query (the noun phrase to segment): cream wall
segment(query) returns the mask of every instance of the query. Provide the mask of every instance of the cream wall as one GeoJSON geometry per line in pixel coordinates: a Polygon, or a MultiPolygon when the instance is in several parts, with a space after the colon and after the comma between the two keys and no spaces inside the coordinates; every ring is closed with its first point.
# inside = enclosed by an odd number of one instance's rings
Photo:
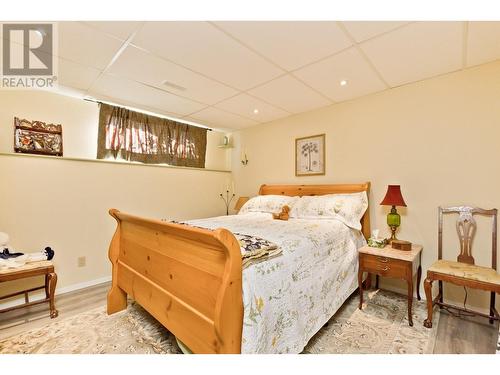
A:
{"type": "Polygon", "coordinates": [[[95,159],[97,147],[98,105],[95,103],[42,91],[26,91],[0,90],[0,152],[13,152],[14,117],[24,118],[28,120],[35,120],[63,125],[63,138],[64,156],[68,157],[89,158],[95,159]]]}
{"type": "MultiPolygon", "coordinates": [[[[388,184],[400,184],[408,207],[402,210],[402,224],[398,236],[424,245],[423,260],[424,276],[426,268],[437,258],[437,207],[461,204],[473,205],[485,208],[500,207],[500,61],[389,90],[325,108],[254,127],[233,134],[235,146],[232,167],[237,191],[242,195],[255,195],[261,184],[283,183],[310,184],[372,181],[370,210],[373,228],[380,228],[382,233],[388,232],[384,221],[389,208],[379,206],[388,184]],[[294,177],[294,138],[326,133],[326,176],[294,177]],[[242,167],[239,154],[242,148],[247,150],[249,164],[242,167]]],[[[491,239],[486,234],[491,227],[483,220],[479,220],[480,227],[474,249],[477,264],[491,265],[491,239]]],[[[449,225],[446,233],[449,239],[445,253],[450,259],[457,255],[458,245],[453,227],[449,225]]],[[[486,293],[470,292],[468,301],[484,309],[488,306],[486,293]]],[[[460,288],[452,288],[447,295],[455,300],[463,303],[464,291],[460,288]]],[[[405,286],[403,282],[383,280],[381,285],[402,291],[405,286]]]]}
{"type": "MultiPolygon", "coordinates": [[[[2,180],[0,187],[0,231],[10,234],[12,247],[24,252],[37,251],[51,245],[56,251],[55,264],[59,278],[58,291],[110,278],[110,264],[107,258],[107,249],[115,227],[114,221],[108,214],[108,210],[113,207],[128,212],[149,217],[179,219],[215,216],[225,214],[225,208],[218,194],[221,187],[230,181],[232,174],[228,171],[229,151],[217,147],[224,134],[215,132],[208,133],[206,170],[88,160],[96,157],[98,106],[94,103],[45,92],[19,91],[0,91],[0,173],[2,180]],[[13,150],[13,116],[63,124],[64,148],[65,158],[44,157],[10,154],[13,150]],[[86,256],[87,266],[77,267],[77,257],[86,256]]],[[[21,283],[0,284],[0,295],[7,294],[21,283]]]]}

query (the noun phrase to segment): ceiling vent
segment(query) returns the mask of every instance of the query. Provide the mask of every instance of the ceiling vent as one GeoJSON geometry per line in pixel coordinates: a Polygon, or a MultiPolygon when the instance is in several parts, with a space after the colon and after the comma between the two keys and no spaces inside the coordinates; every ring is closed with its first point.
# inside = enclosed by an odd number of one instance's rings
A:
{"type": "Polygon", "coordinates": [[[162,86],[163,85],[167,87],[175,89],[181,91],[185,91],[186,89],[186,88],[173,83],[166,80],[162,82],[162,86]]]}

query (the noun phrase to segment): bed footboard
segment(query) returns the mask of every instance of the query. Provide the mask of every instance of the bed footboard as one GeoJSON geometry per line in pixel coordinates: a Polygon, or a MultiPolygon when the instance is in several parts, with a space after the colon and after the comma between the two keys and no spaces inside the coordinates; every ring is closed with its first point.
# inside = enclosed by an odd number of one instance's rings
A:
{"type": "Polygon", "coordinates": [[[127,307],[127,294],[136,301],[195,353],[240,353],[243,320],[242,283],[242,269],[240,247],[235,237],[230,231],[223,229],[212,231],[171,223],[137,217],[112,209],[109,214],[114,217],[118,224],[109,249],[109,258],[112,264],[112,287],[108,294],[107,310],[110,315],[127,307]]]}

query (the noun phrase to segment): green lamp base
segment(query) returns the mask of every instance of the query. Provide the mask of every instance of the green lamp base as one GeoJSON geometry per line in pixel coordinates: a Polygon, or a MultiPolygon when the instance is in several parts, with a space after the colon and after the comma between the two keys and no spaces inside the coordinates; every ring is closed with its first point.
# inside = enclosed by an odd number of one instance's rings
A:
{"type": "Polygon", "coordinates": [[[397,239],[396,236],[396,232],[401,223],[401,218],[399,214],[398,214],[395,206],[392,206],[390,213],[387,216],[387,223],[391,230],[391,238],[390,236],[389,242],[397,239]]]}

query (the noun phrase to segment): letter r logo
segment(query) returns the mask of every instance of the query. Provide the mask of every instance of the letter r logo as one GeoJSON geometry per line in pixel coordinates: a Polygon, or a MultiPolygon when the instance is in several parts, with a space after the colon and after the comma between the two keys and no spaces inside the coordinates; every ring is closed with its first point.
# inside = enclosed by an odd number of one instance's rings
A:
{"type": "Polygon", "coordinates": [[[3,49],[2,53],[3,61],[3,76],[48,76],[53,75],[53,24],[3,24],[3,49]]]}

